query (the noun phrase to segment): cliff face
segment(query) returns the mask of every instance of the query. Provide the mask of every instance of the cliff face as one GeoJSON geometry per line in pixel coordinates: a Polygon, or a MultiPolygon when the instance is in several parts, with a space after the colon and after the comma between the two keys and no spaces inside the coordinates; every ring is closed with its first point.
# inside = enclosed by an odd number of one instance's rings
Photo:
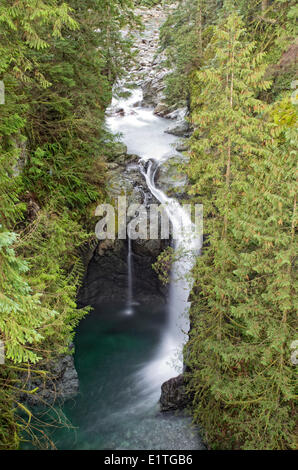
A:
{"type": "MultiPolygon", "coordinates": [[[[82,305],[103,303],[122,302],[126,300],[127,296],[128,252],[127,240],[107,240],[100,242],[90,263],[81,289],[79,293],[79,303],[82,305]]],[[[159,240],[137,240],[132,242],[132,252],[133,266],[132,270],[133,284],[133,299],[139,304],[146,304],[157,305],[161,303],[165,303],[166,295],[166,290],[161,284],[157,275],[152,268],[152,265],[161,251],[166,247],[166,242],[159,240]]]]}

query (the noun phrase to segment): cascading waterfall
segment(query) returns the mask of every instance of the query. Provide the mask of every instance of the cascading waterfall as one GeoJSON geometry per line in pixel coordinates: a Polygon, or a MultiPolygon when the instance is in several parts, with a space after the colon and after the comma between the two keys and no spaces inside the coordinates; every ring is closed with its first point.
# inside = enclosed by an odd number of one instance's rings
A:
{"type": "MultiPolygon", "coordinates": [[[[156,199],[164,206],[175,233],[174,247],[178,259],[173,263],[171,279],[169,305],[169,323],[163,335],[159,349],[151,363],[146,365],[140,373],[142,380],[146,381],[146,385],[157,390],[164,381],[182,372],[183,366],[182,352],[189,328],[189,323],[187,312],[189,306],[188,299],[191,286],[190,273],[194,263],[195,255],[199,253],[202,241],[198,236],[194,236],[194,226],[188,214],[175,198],[170,198],[160,189],[156,187],[155,178],[158,167],[177,152],[173,151],[173,144],[177,143],[177,138],[164,132],[169,124],[168,120],[159,117],[153,114],[153,109],[137,106],[142,97],[142,90],[138,88],[134,90],[128,99],[113,100],[107,123],[113,132],[122,134],[122,141],[126,144],[129,153],[136,154],[140,156],[140,170],[145,177],[148,188],[156,199]],[[120,108],[124,111],[121,116],[113,114],[113,110],[120,108]]],[[[128,258],[129,280],[128,303],[132,303],[132,297],[131,255],[130,246],[128,258]]],[[[132,314],[132,304],[128,310],[132,314]]]]}
{"type": "Polygon", "coordinates": [[[127,275],[128,279],[127,294],[127,300],[125,312],[127,315],[131,315],[133,312],[133,283],[132,262],[132,243],[130,237],[128,233],[128,243],[127,264],[127,275]]]}
{"type": "Polygon", "coordinates": [[[174,248],[177,259],[172,266],[169,301],[169,324],[163,338],[155,360],[145,368],[144,375],[148,383],[152,384],[152,377],[154,377],[154,384],[157,385],[162,380],[166,380],[183,371],[183,347],[186,341],[187,335],[189,328],[189,319],[188,314],[189,304],[188,299],[192,281],[190,275],[191,270],[194,264],[195,257],[199,252],[202,245],[202,241],[195,229],[194,225],[189,214],[183,208],[175,199],[167,197],[163,191],[156,187],[155,182],[155,178],[158,167],[162,164],[163,160],[159,163],[154,160],[150,160],[144,164],[144,162],[140,162],[140,168],[146,180],[149,189],[159,202],[164,205],[166,211],[173,228],[174,240],[174,248]]]}
{"type": "MultiPolygon", "coordinates": [[[[113,132],[122,132],[122,140],[127,146],[129,153],[136,154],[140,156],[140,170],[145,177],[148,188],[153,195],[165,208],[175,234],[174,247],[178,259],[173,263],[172,270],[169,301],[168,307],[169,311],[169,323],[163,335],[159,349],[151,363],[146,365],[141,373],[142,379],[146,381],[146,386],[158,389],[162,382],[182,372],[183,366],[182,352],[189,328],[189,322],[187,311],[189,306],[188,299],[191,283],[190,274],[195,258],[201,247],[201,240],[194,236],[194,227],[190,216],[174,198],[170,198],[160,189],[156,187],[155,180],[157,169],[174,154],[173,145],[179,139],[164,132],[169,124],[168,120],[159,117],[153,114],[153,108],[144,108],[138,105],[142,98],[142,90],[138,88],[134,90],[129,98],[120,100],[114,99],[110,110],[120,109],[124,111],[121,116],[112,114],[106,121],[113,132]]],[[[128,312],[132,314],[132,306],[128,307],[128,312]]],[[[129,285],[133,278],[129,273],[129,285]]],[[[131,289],[127,295],[131,296],[131,289]]]]}
{"type": "Polygon", "coordinates": [[[155,184],[155,176],[159,166],[150,160],[147,166],[147,171],[142,170],[149,188],[152,193],[164,206],[166,210],[173,227],[173,233],[175,234],[174,243],[174,249],[179,258],[173,263],[172,270],[172,280],[171,284],[169,304],[171,324],[174,329],[176,334],[187,332],[189,328],[189,323],[186,315],[183,316],[189,306],[188,301],[189,292],[191,287],[191,280],[189,274],[193,266],[195,257],[200,251],[202,244],[202,240],[197,232],[189,214],[183,208],[175,199],[167,197],[155,184]],[[180,322],[176,315],[180,316],[180,322]],[[178,322],[179,328],[176,327],[178,322]]]}

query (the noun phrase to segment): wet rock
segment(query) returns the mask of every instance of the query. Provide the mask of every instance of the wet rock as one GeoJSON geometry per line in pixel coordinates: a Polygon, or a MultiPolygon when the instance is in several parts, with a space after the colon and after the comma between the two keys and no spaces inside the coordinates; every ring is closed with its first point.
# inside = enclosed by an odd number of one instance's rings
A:
{"type": "Polygon", "coordinates": [[[20,400],[30,406],[46,404],[48,405],[52,405],[56,402],[62,403],[66,400],[73,398],[79,393],[79,386],[78,375],[74,365],[74,360],[72,355],[61,356],[56,362],[50,363],[47,367],[48,374],[45,380],[39,375],[34,373],[34,368],[30,376],[24,375],[22,389],[30,391],[37,389],[33,394],[27,393],[22,393],[20,400]]]}
{"type": "Polygon", "coordinates": [[[189,146],[187,142],[188,141],[182,141],[177,144],[176,149],[179,152],[184,152],[189,150],[189,146]]]}
{"type": "Polygon", "coordinates": [[[156,175],[156,183],[158,188],[159,188],[167,194],[171,195],[184,192],[187,183],[187,179],[186,175],[179,170],[179,165],[184,162],[188,161],[187,157],[182,156],[178,155],[174,155],[174,156],[170,158],[158,168],[156,175]]]}
{"type": "Polygon", "coordinates": [[[112,170],[119,169],[119,165],[117,163],[113,162],[109,163],[107,163],[106,166],[108,170],[112,170]]]}
{"type": "Polygon", "coordinates": [[[190,399],[186,393],[185,380],[183,374],[182,374],[177,377],[172,378],[164,383],[161,388],[160,407],[161,411],[163,412],[176,410],[180,410],[187,407],[189,405],[190,399]]]}
{"type": "Polygon", "coordinates": [[[146,198],[146,195],[149,191],[144,178],[140,171],[139,167],[133,155],[131,161],[124,170],[122,165],[118,165],[115,169],[109,170],[107,173],[108,182],[107,187],[107,191],[109,198],[115,202],[117,206],[117,198],[126,194],[128,204],[136,203],[137,204],[142,204],[146,198]]]}
{"type": "Polygon", "coordinates": [[[133,241],[133,248],[135,253],[142,256],[148,256],[154,259],[156,259],[163,250],[168,246],[169,242],[170,241],[157,239],[156,240],[152,239],[149,240],[137,240],[133,241]]]}
{"type": "Polygon", "coordinates": [[[165,87],[164,79],[168,72],[165,70],[153,75],[153,78],[148,79],[144,82],[142,87],[143,93],[143,99],[142,106],[156,106],[164,100],[164,95],[163,91],[165,87]]]}
{"type": "Polygon", "coordinates": [[[115,116],[116,115],[124,116],[125,114],[125,110],[122,108],[117,108],[114,112],[115,116]]]}
{"type": "MultiPolygon", "coordinates": [[[[79,305],[83,306],[88,303],[93,305],[106,303],[126,301],[127,297],[127,292],[128,280],[127,276],[128,270],[127,259],[128,247],[127,240],[119,240],[117,239],[100,241],[94,256],[90,263],[82,286],[79,292],[79,305]]],[[[132,248],[133,281],[134,291],[133,293],[134,301],[141,305],[151,305],[155,307],[166,302],[166,290],[159,280],[157,275],[152,268],[152,264],[157,260],[155,255],[159,254],[157,247],[146,245],[146,242],[142,248],[140,243],[133,241],[132,248]]],[[[162,250],[160,244],[158,249],[162,250]]]]}
{"type": "Polygon", "coordinates": [[[188,114],[188,108],[186,107],[182,108],[179,108],[173,111],[166,115],[167,120],[168,119],[181,121],[185,119],[185,118],[188,114]]]}
{"type": "Polygon", "coordinates": [[[128,164],[136,162],[140,159],[139,158],[137,155],[129,154],[124,154],[117,158],[117,163],[120,164],[128,164]]]}
{"type": "Polygon", "coordinates": [[[183,120],[184,121],[179,121],[169,127],[165,132],[176,136],[187,136],[190,129],[189,123],[183,120]]]}
{"type": "Polygon", "coordinates": [[[164,117],[169,111],[168,106],[164,103],[160,103],[155,107],[154,112],[154,114],[160,116],[160,117],[164,117]]]}
{"type": "Polygon", "coordinates": [[[160,53],[155,56],[152,62],[152,66],[155,67],[161,67],[165,62],[166,57],[165,53],[160,53]]]}

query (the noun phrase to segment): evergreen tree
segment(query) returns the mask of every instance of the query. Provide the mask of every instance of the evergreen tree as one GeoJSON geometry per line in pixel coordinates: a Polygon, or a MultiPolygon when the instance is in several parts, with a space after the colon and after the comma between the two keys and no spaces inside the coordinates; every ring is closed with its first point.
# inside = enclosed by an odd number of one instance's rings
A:
{"type": "Polygon", "coordinates": [[[286,165],[282,163],[287,154],[274,139],[274,125],[265,120],[266,105],[254,97],[259,90],[267,90],[269,85],[264,79],[263,54],[254,55],[254,44],[246,42],[242,19],[233,13],[215,32],[210,44],[211,59],[205,68],[196,73],[192,104],[193,110],[192,119],[195,129],[191,142],[191,159],[188,171],[192,184],[190,192],[196,200],[204,204],[205,231],[208,235],[208,242],[194,269],[195,284],[192,296],[192,328],[187,357],[190,370],[190,389],[194,394],[194,413],[206,432],[207,440],[217,448],[276,449],[293,448],[293,369],[290,363],[289,345],[293,337],[294,306],[290,299],[293,294],[292,268],[293,250],[293,223],[294,197],[293,160],[289,159],[286,165]]]}
{"type": "Polygon", "coordinates": [[[31,289],[22,275],[29,269],[27,263],[17,258],[15,252],[11,246],[16,238],[16,234],[9,232],[0,232],[1,279],[0,284],[1,293],[0,310],[0,323],[1,339],[5,345],[5,357],[16,363],[28,362],[35,363],[41,358],[37,353],[31,349],[32,345],[41,342],[44,337],[42,333],[42,328],[46,324],[52,322],[57,312],[46,309],[41,306],[39,295],[32,295],[31,289]]]}
{"type": "Polygon", "coordinates": [[[32,50],[44,51],[48,46],[48,36],[60,37],[62,27],[75,28],[76,24],[69,14],[69,7],[64,3],[60,5],[56,2],[32,1],[26,1],[15,2],[11,0],[4,0],[0,6],[0,25],[1,29],[0,42],[0,78],[5,84],[5,103],[1,105],[0,124],[0,130],[1,138],[0,143],[1,155],[0,159],[2,176],[0,181],[1,215],[2,223],[15,221],[20,216],[24,209],[23,205],[19,204],[18,195],[21,189],[20,179],[14,177],[18,174],[17,164],[24,147],[24,129],[28,108],[28,99],[24,90],[32,82],[38,83],[42,87],[46,87],[50,84],[41,73],[37,62],[30,58],[32,50]],[[47,25],[47,31],[45,34],[45,25],[47,25]]]}
{"type": "Polygon", "coordinates": [[[104,112],[111,99],[111,92],[114,81],[122,74],[130,59],[130,35],[122,36],[121,30],[139,23],[133,13],[131,0],[98,1],[92,0],[83,3],[75,0],[62,3],[55,0],[20,1],[6,0],[0,5],[0,79],[5,83],[5,103],[0,105],[0,201],[0,213],[3,230],[0,234],[0,274],[1,278],[0,337],[5,342],[6,362],[0,369],[1,390],[0,395],[0,448],[15,448],[18,444],[18,436],[25,424],[14,413],[16,406],[23,408],[30,418],[30,412],[18,403],[20,372],[34,374],[36,361],[41,374],[47,374],[48,362],[69,351],[69,345],[73,338],[75,327],[88,309],[77,310],[76,294],[84,272],[84,267],[78,254],[78,248],[92,237],[88,230],[92,225],[92,202],[97,203],[105,196],[105,149],[110,138],[104,128],[104,112]],[[21,233],[18,237],[12,231],[21,233]]]}
{"type": "Polygon", "coordinates": [[[161,28],[160,41],[161,50],[165,50],[167,59],[166,64],[171,71],[166,80],[166,97],[171,105],[185,106],[190,96],[190,90],[193,72],[199,68],[203,62],[203,52],[210,36],[210,25],[214,22],[217,17],[217,0],[212,0],[210,3],[205,0],[182,0],[178,2],[177,7],[168,17],[165,23],[161,28]]]}

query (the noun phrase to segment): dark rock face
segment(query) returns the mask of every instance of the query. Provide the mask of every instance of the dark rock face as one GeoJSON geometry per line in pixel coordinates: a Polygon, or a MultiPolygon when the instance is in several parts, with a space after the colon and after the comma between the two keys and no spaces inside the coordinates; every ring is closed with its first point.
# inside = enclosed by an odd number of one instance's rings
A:
{"type": "MultiPolygon", "coordinates": [[[[100,242],[94,256],[90,263],[81,289],[80,289],[78,297],[80,305],[104,303],[110,303],[116,300],[121,302],[127,300],[128,272],[127,258],[128,250],[128,245],[127,240],[105,240],[100,242]]],[[[133,292],[133,300],[141,304],[151,304],[156,305],[165,302],[166,296],[166,290],[161,284],[157,275],[152,268],[152,264],[156,261],[157,256],[165,249],[168,244],[168,240],[134,240],[132,244],[133,292]]]]}
{"type": "Polygon", "coordinates": [[[94,236],[91,241],[89,241],[82,244],[79,249],[78,252],[80,256],[82,262],[86,270],[91,260],[98,245],[98,241],[95,235],[94,236]]]}
{"type": "Polygon", "coordinates": [[[190,400],[186,393],[185,388],[185,378],[182,374],[177,377],[171,379],[164,383],[161,388],[160,407],[163,412],[167,411],[180,410],[184,408],[188,405],[190,400]]]}
{"type": "Polygon", "coordinates": [[[66,356],[61,356],[57,362],[51,364],[47,367],[48,375],[46,379],[44,379],[40,376],[33,373],[32,378],[24,374],[23,381],[23,389],[30,391],[38,388],[34,394],[25,393],[21,395],[21,401],[22,401],[30,406],[39,405],[52,405],[56,402],[60,403],[68,399],[73,398],[79,393],[79,384],[78,375],[74,365],[74,360],[72,355],[64,355],[66,356]]]}

